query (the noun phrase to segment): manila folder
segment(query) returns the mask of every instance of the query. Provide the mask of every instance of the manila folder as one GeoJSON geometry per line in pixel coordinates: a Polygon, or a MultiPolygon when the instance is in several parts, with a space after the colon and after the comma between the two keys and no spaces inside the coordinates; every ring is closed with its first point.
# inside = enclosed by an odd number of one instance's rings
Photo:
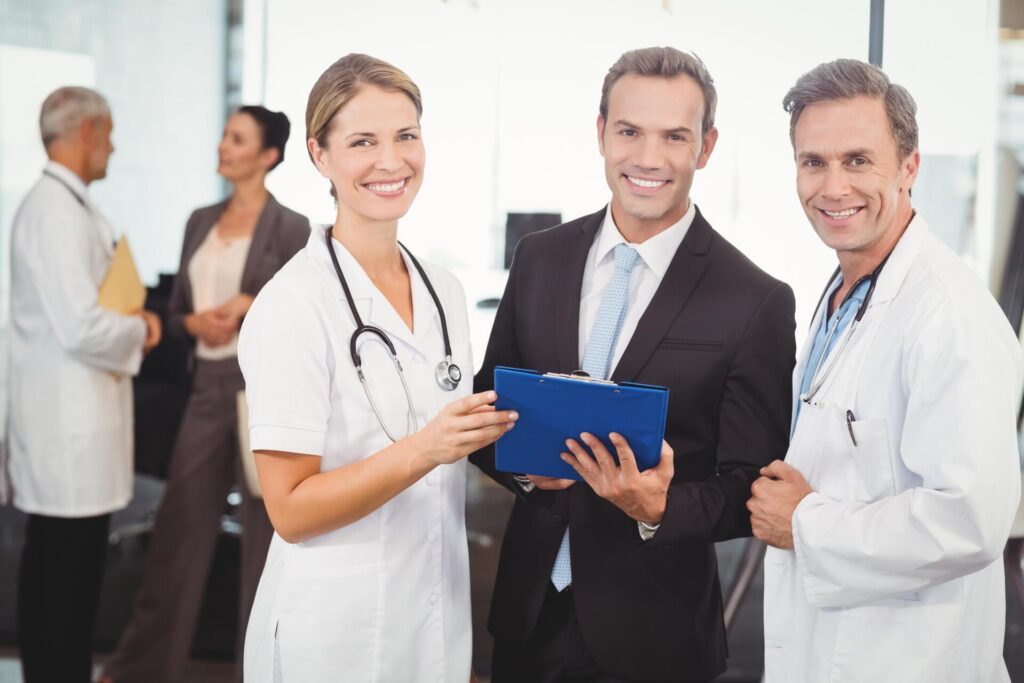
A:
{"type": "Polygon", "coordinates": [[[146,290],[140,278],[126,237],[122,236],[118,242],[108,271],[98,291],[98,304],[107,309],[124,314],[133,314],[142,310],[146,297],[146,290]]]}

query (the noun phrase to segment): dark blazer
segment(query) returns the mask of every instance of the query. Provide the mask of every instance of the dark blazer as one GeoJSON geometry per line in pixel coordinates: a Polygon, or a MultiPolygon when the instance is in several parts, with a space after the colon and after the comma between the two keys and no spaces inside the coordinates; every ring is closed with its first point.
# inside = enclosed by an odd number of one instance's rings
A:
{"type": "MultiPolygon", "coordinates": [[[[495,471],[493,447],[474,453],[471,460],[517,496],[504,537],[488,626],[495,638],[524,646],[536,622],[565,527],[571,528],[572,588],[580,630],[594,660],[609,674],[629,678],[664,681],[710,678],[725,670],[727,651],[714,542],[752,534],[746,503],[760,467],[786,454],[791,416],[791,374],[795,360],[794,297],[790,287],[763,272],[710,227],[699,210],[610,379],[668,386],[670,390],[666,438],[675,453],[675,475],[669,489],[666,514],[653,540],[641,541],[636,522],[581,482],[563,491],[523,491],[507,474],[495,471]]],[[[589,250],[606,213],[602,211],[524,238],[518,246],[474,390],[491,389],[496,364],[564,373],[579,368],[578,329],[582,279],[589,250]]]]}
{"type": "MultiPolygon", "coordinates": [[[[270,194],[255,227],[243,272],[241,292],[255,296],[268,280],[309,240],[310,220],[280,203],[270,194]]],[[[194,312],[193,293],[188,271],[190,261],[226,208],[229,198],[216,204],[197,209],[191,215],[186,225],[179,268],[173,283],[165,324],[168,333],[186,340],[190,350],[194,350],[195,340],[185,331],[184,318],[194,312]]],[[[190,357],[189,368],[194,367],[190,357]]]]}

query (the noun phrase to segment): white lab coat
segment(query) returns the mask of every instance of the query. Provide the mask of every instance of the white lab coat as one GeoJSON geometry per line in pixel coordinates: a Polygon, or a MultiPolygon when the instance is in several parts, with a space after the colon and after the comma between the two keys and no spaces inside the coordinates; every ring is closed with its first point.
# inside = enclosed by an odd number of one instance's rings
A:
{"type": "MultiPolygon", "coordinates": [[[[806,477],[814,491],[799,504],[793,519],[795,552],[769,548],[765,560],[765,662],[767,683],[857,682],[986,683],[1009,680],[1002,656],[1005,616],[1004,573],[999,559],[1017,509],[1020,483],[1015,424],[1022,386],[1022,358],[1019,343],[993,299],[960,259],[929,232],[920,216],[913,219],[882,271],[868,309],[832,376],[809,404],[803,404],[786,460],[806,477]],[[848,428],[847,409],[855,416],[848,428]]],[[[798,392],[814,333],[824,312],[822,303],[794,375],[794,392],[798,392]]]]}
{"type": "MultiPolygon", "coordinates": [[[[316,683],[320,681],[467,683],[470,674],[471,640],[468,552],[465,526],[466,462],[439,467],[366,518],[301,543],[290,544],[274,534],[247,630],[244,657],[245,680],[249,683],[316,683]]],[[[246,380],[252,449],[319,454],[323,472],[366,458],[389,444],[363,393],[348,350],[354,322],[327,252],[323,228],[314,227],[307,245],[262,289],[248,314],[240,335],[239,360],[246,380]]],[[[471,393],[472,365],[464,292],[456,279],[442,268],[423,264],[445,310],[455,363],[461,367],[464,378],[455,392],[443,392],[435,381],[434,366],[444,357],[440,321],[434,304],[413,266],[407,261],[413,287],[414,333],[409,330],[348,251],[335,241],[335,250],[364,323],[384,329],[395,345],[422,426],[451,401],[471,393]]],[[[373,340],[361,344],[364,372],[390,429],[405,434],[406,399],[389,355],[373,340]]]]}
{"type": "Polygon", "coordinates": [[[63,180],[44,174],[23,201],[15,217],[11,235],[11,251],[8,463],[14,505],[25,512],[62,517],[96,516],[124,507],[131,498],[133,466],[133,415],[131,375],[138,374],[147,327],[141,317],[120,315],[97,305],[98,290],[113,256],[114,231],[91,201],[81,180],[65,167],[50,161],[45,170],[63,180]]]}

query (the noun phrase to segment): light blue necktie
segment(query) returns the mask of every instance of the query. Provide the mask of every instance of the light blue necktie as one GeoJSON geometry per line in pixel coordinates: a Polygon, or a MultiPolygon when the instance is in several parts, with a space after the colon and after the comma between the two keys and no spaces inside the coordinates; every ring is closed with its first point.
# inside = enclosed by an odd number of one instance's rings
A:
{"type": "MultiPolygon", "coordinates": [[[[639,255],[635,249],[623,243],[614,248],[615,271],[603,294],[596,321],[588,339],[581,369],[593,378],[606,379],[609,373],[609,368],[619,335],[628,307],[629,299],[628,295],[630,275],[639,255]]],[[[569,546],[569,533],[568,528],[563,537],[551,574],[551,581],[560,593],[572,582],[571,564],[569,546]]]]}

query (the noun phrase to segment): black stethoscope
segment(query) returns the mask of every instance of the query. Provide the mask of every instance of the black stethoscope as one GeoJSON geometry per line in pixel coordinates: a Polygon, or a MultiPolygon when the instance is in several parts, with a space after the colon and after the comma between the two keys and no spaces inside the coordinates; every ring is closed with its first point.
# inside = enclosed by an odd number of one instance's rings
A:
{"type": "MultiPolygon", "coordinates": [[[[403,369],[398,358],[395,346],[386,333],[378,327],[364,324],[356,307],[348,285],[342,271],[332,244],[332,226],[325,229],[326,245],[355,322],[356,328],[350,338],[350,354],[362,386],[373,411],[385,433],[392,442],[398,441],[386,426],[374,399],[367,386],[362,367],[362,360],[357,348],[359,337],[364,334],[370,334],[380,339],[388,349],[406,395],[409,411],[407,415],[408,421],[409,433],[416,430],[416,415],[411,394],[405,379],[403,369]]],[[[462,372],[458,365],[452,362],[452,354],[445,314],[441,303],[426,273],[418,261],[405,246],[399,242],[399,246],[409,257],[420,276],[434,302],[440,318],[443,338],[445,358],[435,366],[435,378],[440,388],[445,391],[454,391],[458,386],[462,378],[462,372]]]]}
{"type": "MultiPolygon", "coordinates": [[[[822,364],[825,355],[824,351],[828,348],[838,328],[838,322],[832,329],[826,338],[823,350],[816,363],[807,392],[801,395],[800,399],[805,403],[810,404],[811,399],[815,396],[841,361],[842,355],[860,322],[868,308],[880,274],[889,257],[888,254],[873,272],[859,279],[850,290],[851,295],[866,280],[870,282],[864,298],[859,304],[854,318],[842,340],[838,348],[830,354],[830,361],[822,372],[822,364]]],[[[836,278],[842,271],[838,266],[830,278],[820,298],[815,310],[815,317],[836,278]]]]}

